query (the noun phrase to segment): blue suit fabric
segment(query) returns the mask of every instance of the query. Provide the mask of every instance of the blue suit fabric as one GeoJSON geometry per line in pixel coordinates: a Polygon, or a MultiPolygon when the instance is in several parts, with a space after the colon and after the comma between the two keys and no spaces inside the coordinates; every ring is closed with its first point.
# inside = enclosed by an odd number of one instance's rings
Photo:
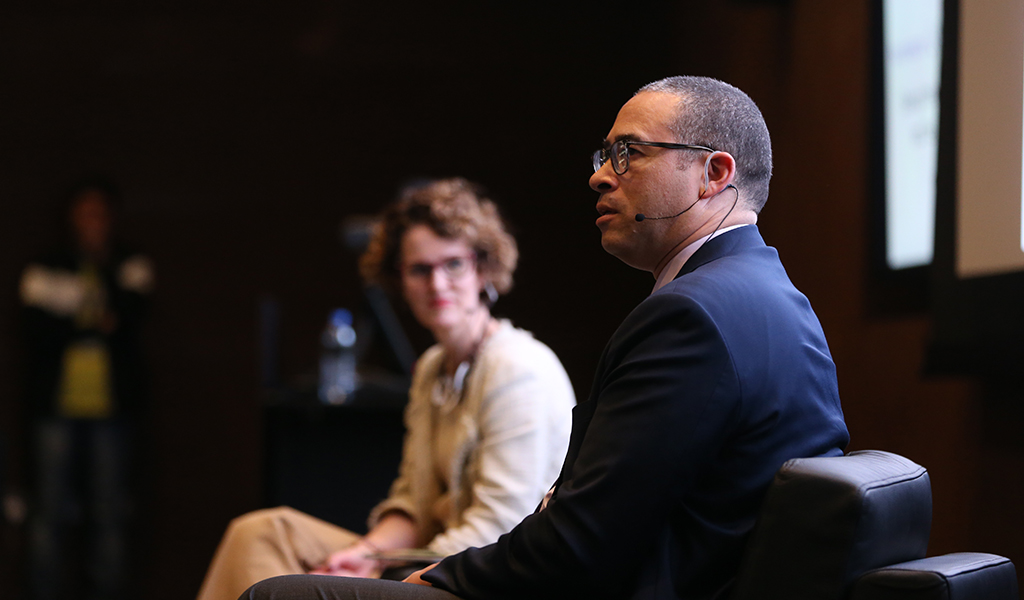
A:
{"type": "Polygon", "coordinates": [[[705,599],[726,597],[767,487],[783,462],[798,457],[841,455],[849,439],[840,405],[835,368],[821,326],[806,297],[793,286],[774,249],[766,246],[755,226],[745,226],[708,240],[687,262],[678,276],[635,308],[609,340],[597,369],[590,399],[575,408],[568,452],[551,502],[491,545],[447,557],[423,579],[466,600],[574,597],[648,599],[705,599]]]}

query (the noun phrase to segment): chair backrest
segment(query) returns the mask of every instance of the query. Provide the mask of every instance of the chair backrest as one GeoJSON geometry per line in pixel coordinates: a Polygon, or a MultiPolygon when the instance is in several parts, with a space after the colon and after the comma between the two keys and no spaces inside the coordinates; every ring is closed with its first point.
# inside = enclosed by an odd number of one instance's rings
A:
{"type": "Polygon", "coordinates": [[[790,460],[780,469],[767,493],[733,590],[732,600],[783,598],[790,600],[840,600],[846,597],[853,582],[865,571],[883,566],[924,557],[929,537],[932,508],[930,482],[926,469],[898,455],[880,451],[861,451],[838,457],[822,457],[790,460]]]}

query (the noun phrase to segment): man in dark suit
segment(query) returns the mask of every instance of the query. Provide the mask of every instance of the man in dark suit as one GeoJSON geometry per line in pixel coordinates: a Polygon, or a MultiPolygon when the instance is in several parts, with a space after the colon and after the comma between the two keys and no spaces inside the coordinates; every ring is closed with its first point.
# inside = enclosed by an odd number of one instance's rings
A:
{"type": "Polygon", "coordinates": [[[741,90],[708,78],[676,77],[646,85],[622,108],[601,150],[595,153],[591,187],[599,193],[597,221],[604,249],[629,265],[654,273],[656,290],[627,317],[604,349],[590,399],[576,407],[570,444],[560,477],[538,511],[492,545],[462,552],[411,576],[407,581],[434,587],[418,590],[399,583],[301,580],[257,584],[254,597],[273,598],[273,592],[326,593],[327,598],[452,598],[440,589],[465,599],[588,598],[698,599],[726,597],[764,494],[777,469],[789,458],[841,454],[849,439],[840,407],[834,366],[819,323],[806,298],[792,286],[775,250],[765,245],[754,223],[767,198],[771,167],[770,139],[760,111],[741,90]]]}

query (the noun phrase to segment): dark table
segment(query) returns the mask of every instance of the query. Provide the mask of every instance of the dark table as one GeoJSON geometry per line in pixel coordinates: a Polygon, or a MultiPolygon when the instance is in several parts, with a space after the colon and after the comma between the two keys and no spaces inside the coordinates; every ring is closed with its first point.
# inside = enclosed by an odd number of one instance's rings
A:
{"type": "Polygon", "coordinates": [[[286,505],[359,533],[365,533],[367,516],[372,508],[385,497],[398,470],[404,433],[402,414],[407,398],[407,380],[365,382],[344,405],[324,405],[317,400],[315,388],[267,390],[264,414],[264,437],[266,453],[265,484],[265,500],[268,506],[286,505]]]}

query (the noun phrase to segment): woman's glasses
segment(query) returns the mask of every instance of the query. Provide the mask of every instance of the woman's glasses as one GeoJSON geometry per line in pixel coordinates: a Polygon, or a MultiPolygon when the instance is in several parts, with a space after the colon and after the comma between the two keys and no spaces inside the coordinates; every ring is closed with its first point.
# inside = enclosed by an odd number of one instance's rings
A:
{"type": "Polygon", "coordinates": [[[433,263],[419,262],[400,266],[400,270],[403,276],[409,279],[427,281],[432,278],[435,270],[440,269],[441,273],[450,280],[456,280],[467,274],[476,262],[475,256],[457,256],[433,263]]]}

